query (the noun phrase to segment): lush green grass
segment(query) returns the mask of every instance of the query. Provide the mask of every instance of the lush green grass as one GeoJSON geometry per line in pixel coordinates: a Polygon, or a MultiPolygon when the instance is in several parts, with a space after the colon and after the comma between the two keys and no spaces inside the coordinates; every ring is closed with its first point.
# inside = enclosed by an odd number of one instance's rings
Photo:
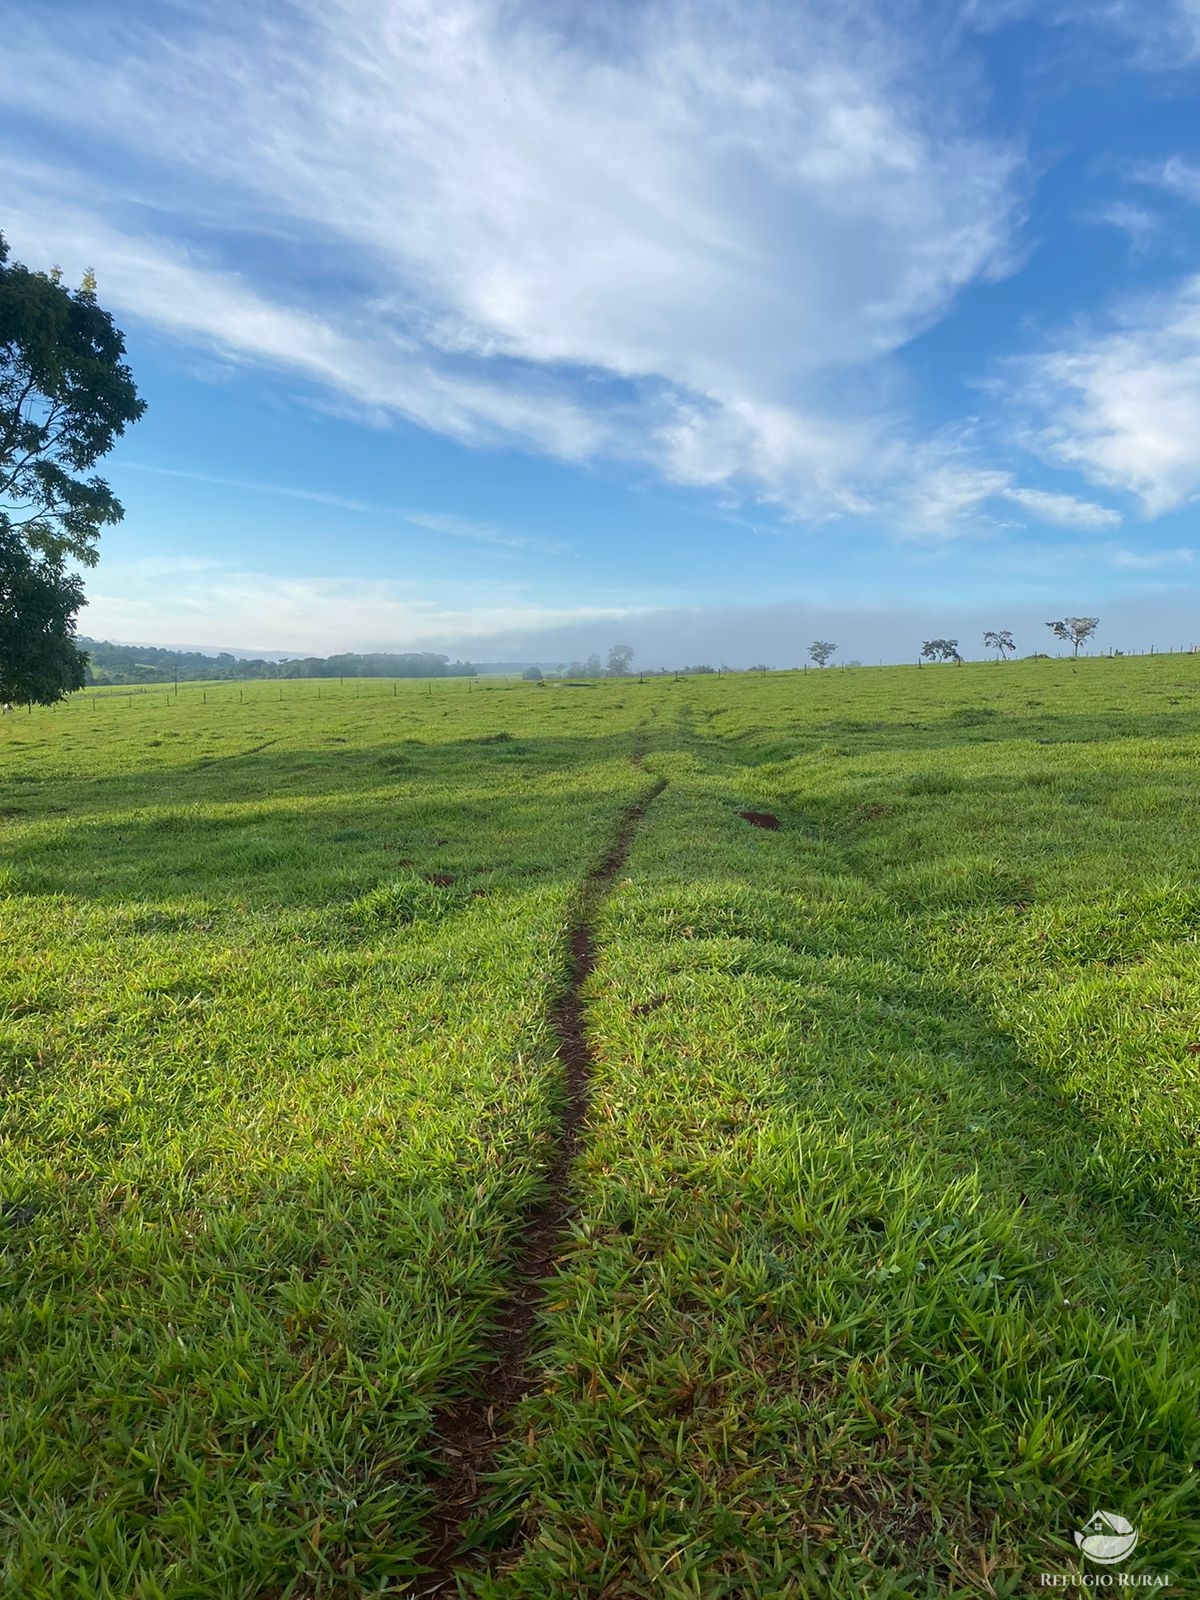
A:
{"type": "Polygon", "coordinates": [[[629,799],[666,775],[599,921],[601,960],[588,988],[597,1068],[573,1230],[542,1321],[544,1384],[520,1409],[478,1540],[493,1570],[469,1583],[488,1596],[1010,1595],[1079,1566],[1071,1534],[1096,1507],[1124,1512],[1142,1533],[1128,1570],[1174,1574],[1185,1593],[1199,1568],[1200,1329],[1197,1262],[1200,999],[1199,658],[1181,657],[559,687],[337,686],[248,686],[75,704],[0,728],[3,1140],[3,1234],[2,1494],[11,1593],[202,1596],[403,1593],[417,1570],[426,1428],[440,1400],[471,1382],[561,1093],[548,1024],[574,894],[629,799]],[[777,834],[740,822],[744,808],[777,812],[777,834]]]}

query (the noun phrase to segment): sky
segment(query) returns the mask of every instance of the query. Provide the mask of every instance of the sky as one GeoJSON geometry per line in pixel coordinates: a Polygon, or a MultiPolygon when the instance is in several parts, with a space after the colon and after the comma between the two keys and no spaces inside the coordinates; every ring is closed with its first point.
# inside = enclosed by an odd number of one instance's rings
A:
{"type": "Polygon", "coordinates": [[[1046,619],[1097,614],[1104,648],[1188,647],[1200,637],[1200,0],[575,0],[280,0],[254,8],[210,0],[0,0],[0,227],[17,259],[77,281],[92,267],[148,408],[103,466],[127,513],[104,537],[80,630],[120,641],[303,652],[425,648],[482,658],[556,659],[628,642],[642,664],[794,665],[818,635],[857,659],[911,659],[933,633],[978,656],[983,627],[1013,628],[1021,652],[1051,648],[1046,619]]]}

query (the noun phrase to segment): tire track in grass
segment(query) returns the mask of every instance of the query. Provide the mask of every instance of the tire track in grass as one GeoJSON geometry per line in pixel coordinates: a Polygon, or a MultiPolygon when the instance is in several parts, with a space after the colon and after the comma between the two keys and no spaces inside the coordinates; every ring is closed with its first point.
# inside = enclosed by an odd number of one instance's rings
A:
{"type": "MultiPolygon", "coordinates": [[[[564,1072],[564,1095],[555,1130],[553,1150],[539,1199],[520,1225],[521,1247],[512,1271],[512,1286],[498,1307],[494,1325],[486,1339],[480,1393],[455,1400],[440,1411],[432,1427],[433,1453],[443,1470],[431,1484],[435,1500],[424,1520],[427,1573],[413,1591],[425,1600],[458,1594],[457,1574],[469,1560],[461,1553],[466,1525],[483,1507],[486,1489],[482,1481],[505,1438],[509,1414],[537,1380],[531,1346],[536,1315],[545,1297],[571,1209],[570,1170],[588,1110],[593,1057],[586,1031],[586,1005],[581,992],[597,961],[593,929],[595,914],[627,856],[635,832],[649,805],[666,787],[665,777],[620,812],[617,829],[607,852],[583,882],[568,939],[568,981],[552,1012],[557,1055],[564,1072]]],[[[641,750],[634,754],[635,765],[641,766],[641,750]]]]}
{"type": "Polygon", "coordinates": [[[279,738],[273,738],[248,749],[231,752],[225,755],[203,758],[194,763],[192,770],[198,770],[216,765],[225,762],[240,759],[258,753],[281,742],[279,738]]]}

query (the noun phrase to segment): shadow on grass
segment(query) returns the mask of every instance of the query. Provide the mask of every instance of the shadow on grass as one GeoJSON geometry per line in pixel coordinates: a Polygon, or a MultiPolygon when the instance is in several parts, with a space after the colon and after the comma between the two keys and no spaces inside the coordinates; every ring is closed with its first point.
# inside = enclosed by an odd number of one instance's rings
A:
{"type": "Polygon", "coordinates": [[[238,900],[258,905],[319,906],[367,891],[389,876],[417,873],[472,880],[467,887],[520,886],[577,871],[580,829],[602,836],[614,809],[646,783],[628,762],[635,743],[630,732],[562,738],[507,736],[500,732],[454,741],[399,740],[363,749],[236,752],[218,761],[88,779],[48,778],[22,788],[22,811],[6,823],[0,862],[0,893],[88,897],[105,903],[189,897],[217,904],[238,900]]]}

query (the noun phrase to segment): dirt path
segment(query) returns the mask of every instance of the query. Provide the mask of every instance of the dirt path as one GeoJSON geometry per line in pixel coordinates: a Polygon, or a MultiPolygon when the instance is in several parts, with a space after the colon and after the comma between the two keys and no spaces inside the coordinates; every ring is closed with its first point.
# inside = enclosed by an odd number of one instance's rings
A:
{"type": "Polygon", "coordinates": [[[504,1440],[511,1410],[536,1382],[531,1341],[536,1314],[547,1292],[545,1280],[552,1274],[570,1210],[569,1174],[588,1109],[592,1056],[586,1033],[586,1008],[581,992],[597,960],[593,932],[595,914],[627,856],[632,838],[649,804],[664,790],[667,781],[661,778],[639,800],[623,808],[610,849],[584,880],[568,942],[568,982],[552,1013],[565,1083],[552,1154],[539,1200],[521,1225],[522,1248],[513,1269],[512,1283],[487,1340],[481,1394],[456,1401],[437,1416],[433,1429],[434,1453],[447,1470],[433,1481],[434,1503],[425,1520],[428,1575],[413,1592],[423,1597],[458,1595],[456,1575],[465,1526],[481,1507],[485,1490],[480,1481],[504,1440]]]}

